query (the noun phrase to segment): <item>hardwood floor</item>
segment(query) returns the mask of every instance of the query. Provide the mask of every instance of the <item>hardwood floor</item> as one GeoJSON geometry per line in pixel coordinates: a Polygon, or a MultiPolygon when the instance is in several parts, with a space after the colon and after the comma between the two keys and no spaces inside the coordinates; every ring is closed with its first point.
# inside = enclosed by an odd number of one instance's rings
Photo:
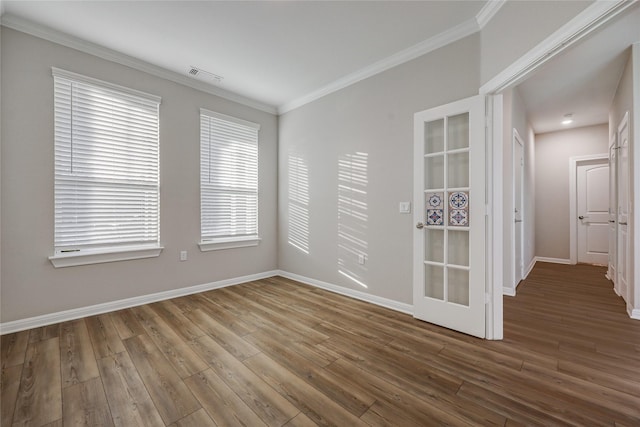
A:
{"type": "Polygon", "coordinates": [[[505,340],[498,342],[480,340],[416,320],[406,315],[280,278],[273,278],[3,336],[1,342],[1,426],[62,426],[311,426],[548,425],[640,426],[640,322],[628,319],[622,300],[614,294],[602,268],[584,265],[564,266],[540,263],[518,289],[517,298],[505,297],[505,340]]]}

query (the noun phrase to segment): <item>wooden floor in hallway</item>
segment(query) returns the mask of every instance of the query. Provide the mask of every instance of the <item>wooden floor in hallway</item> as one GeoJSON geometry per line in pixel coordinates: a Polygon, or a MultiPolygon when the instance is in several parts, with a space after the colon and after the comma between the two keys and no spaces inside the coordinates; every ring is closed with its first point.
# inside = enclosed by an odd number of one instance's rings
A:
{"type": "Polygon", "coordinates": [[[504,297],[505,340],[492,342],[477,339],[426,323],[400,313],[277,277],[2,336],[1,345],[2,380],[0,425],[5,426],[290,426],[344,426],[517,425],[640,426],[640,321],[628,319],[622,300],[614,294],[602,268],[584,265],[568,266],[539,263],[520,286],[516,297],[504,297]]]}

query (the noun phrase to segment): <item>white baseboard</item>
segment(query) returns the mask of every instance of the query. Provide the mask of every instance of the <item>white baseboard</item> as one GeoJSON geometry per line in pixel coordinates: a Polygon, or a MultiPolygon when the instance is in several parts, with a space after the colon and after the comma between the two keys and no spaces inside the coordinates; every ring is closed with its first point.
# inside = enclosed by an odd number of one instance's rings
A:
{"type": "Polygon", "coordinates": [[[413,305],[404,303],[355,290],[329,283],[281,270],[278,272],[280,276],[288,278],[303,283],[343,295],[360,300],[407,314],[413,315],[413,305]]]}
{"type": "Polygon", "coordinates": [[[627,307],[628,315],[629,313],[630,318],[638,320],[640,320],[640,308],[635,308],[635,309],[631,307],[627,307]]]}
{"type": "Polygon", "coordinates": [[[533,269],[534,268],[538,258],[534,257],[533,258],[531,261],[531,262],[525,271],[523,278],[523,280],[526,279],[533,269]]]}
{"type": "Polygon", "coordinates": [[[555,258],[545,257],[535,257],[535,261],[539,262],[543,262],[560,264],[571,265],[571,261],[568,259],[555,258]]]}
{"type": "Polygon", "coordinates": [[[252,281],[275,276],[280,273],[276,270],[234,278],[198,285],[130,298],[84,307],[18,320],[8,322],[0,323],[0,335],[6,334],[76,319],[105,313],[169,299],[239,284],[252,281]]]}
{"type": "Polygon", "coordinates": [[[506,287],[503,287],[503,295],[508,296],[512,296],[510,297],[516,296],[516,292],[515,288],[508,287],[504,286],[506,287]]]}

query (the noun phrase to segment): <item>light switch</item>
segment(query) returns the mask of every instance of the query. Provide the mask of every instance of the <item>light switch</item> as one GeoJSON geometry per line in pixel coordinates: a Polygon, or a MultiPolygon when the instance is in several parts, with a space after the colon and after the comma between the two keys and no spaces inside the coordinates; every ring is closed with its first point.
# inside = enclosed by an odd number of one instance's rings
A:
{"type": "Polygon", "coordinates": [[[182,250],[181,252],[180,250],[180,261],[186,261],[188,259],[187,256],[187,252],[186,250],[182,250]]]}
{"type": "Polygon", "coordinates": [[[411,202],[400,202],[399,205],[399,212],[404,214],[408,214],[411,213],[411,202]]]}

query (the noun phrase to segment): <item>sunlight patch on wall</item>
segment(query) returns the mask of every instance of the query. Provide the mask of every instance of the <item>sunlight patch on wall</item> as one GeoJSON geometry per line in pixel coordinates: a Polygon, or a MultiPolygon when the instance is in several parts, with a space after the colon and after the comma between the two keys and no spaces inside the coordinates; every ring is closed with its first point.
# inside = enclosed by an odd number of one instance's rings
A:
{"type": "Polygon", "coordinates": [[[361,287],[367,288],[364,278],[367,270],[366,266],[368,245],[367,240],[367,223],[368,219],[367,206],[368,166],[368,153],[357,152],[353,154],[347,154],[340,156],[338,164],[338,272],[361,287]]]}
{"type": "Polygon", "coordinates": [[[293,153],[289,153],[288,160],[288,184],[289,188],[288,213],[288,244],[294,247],[304,253],[309,255],[309,191],[308,166],[306,161],[301,154],[293,153]]]}

